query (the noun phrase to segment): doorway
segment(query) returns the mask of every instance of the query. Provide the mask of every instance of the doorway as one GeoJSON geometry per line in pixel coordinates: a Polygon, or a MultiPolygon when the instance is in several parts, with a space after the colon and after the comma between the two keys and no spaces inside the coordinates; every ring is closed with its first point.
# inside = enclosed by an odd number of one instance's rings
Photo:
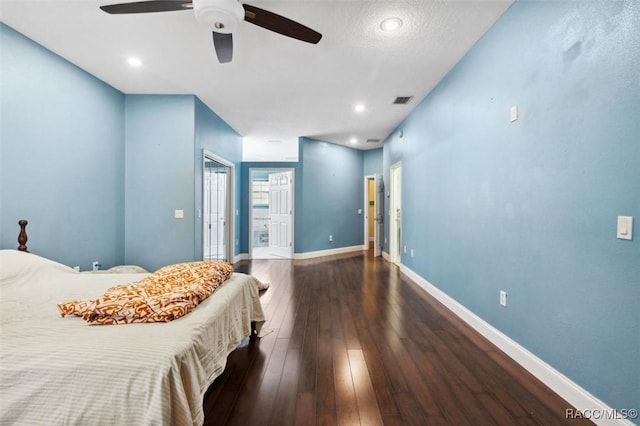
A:
{"type": "Polygon", "coordinates": [[[389,242],[390,257],[390,261],[395,264],[401,264],[402,227],[401,196],[401,184],[402,168],[401,161],[392,165],[390,169],[390,224],[389,228],[390,236],[389,242]]]}
{"type": "Polygon", "coordinates": [[[203,243],[202,256],[203,260],[227,261],[232,262],[234,249],[233,243],[233,164],[209,152],[204,151],[203,176],[203,243]]]}
{"type": "Polygon", "coordinates": [[[373,250],[373,257],[381,256],[382,250],[383,223],[384,213],[383,201],[384,199],[384,188],[381,175],[376,174],[374,175],[366,176],[364,181],[365,185],[364,191],[365,195],[365,208],[364,247],[368,250],[373,250]]]}
{"type": "Polygon", "coordinates": [[[291,259],[293,255],[293,228],[294,206],[293,198],[294,190],[294,169],[265,169],[253,168],[249,170],[250,176],[250,258],[255,259],[291,259]]]}

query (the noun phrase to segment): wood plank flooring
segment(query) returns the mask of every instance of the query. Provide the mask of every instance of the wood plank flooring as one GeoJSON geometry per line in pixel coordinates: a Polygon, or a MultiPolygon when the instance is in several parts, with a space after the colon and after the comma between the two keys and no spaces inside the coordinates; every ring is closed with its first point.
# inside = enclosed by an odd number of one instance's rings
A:
{"type": "Polygon", "coordinates": [[[366,252],[308,260],[262,260],[244,261],[235,265],[237,271],[249,273],[272,285],[260,296],[267,319],[263,329],[271,332],[254,343],[245,342],[229,356],[226,370],[209,389],[204,402],[206,425],[539,425],[593,424],[589,421],[565,419],[565,411],[572,407],[404,276],[396,266],[366,252]]]}

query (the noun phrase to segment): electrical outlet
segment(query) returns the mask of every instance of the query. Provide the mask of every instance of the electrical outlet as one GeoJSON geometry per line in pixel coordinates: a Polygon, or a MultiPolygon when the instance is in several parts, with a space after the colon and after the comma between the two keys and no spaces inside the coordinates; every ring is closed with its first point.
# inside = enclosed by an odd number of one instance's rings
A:
{"type": "Polygon", "coordinates": [[[92,264],[92,270],[94,271],[98,271],[102,265],[98,262],[100,261],[94,261],[92,264]]]}
{"type": "Polygon", "coordinates": [[[413,259],[414,255],[414,249],[411,249],[410,251],[410,255],[413,259]]]}
{"type": "Polygon", "coordinates": [[[404,253],[407,253],[407,247],[405,244],[404,249],[404,253]]]}
{"type": "Polygon", "coordinates": [[[329,242],[333,242],[333,236],[331,235],[329,235],[329,242]]]}
{"type": "Polygon", "coordinates": [[[507,295],[506,291],[500,291],[500,305],[506,307],[507,305],[507,295]]]}

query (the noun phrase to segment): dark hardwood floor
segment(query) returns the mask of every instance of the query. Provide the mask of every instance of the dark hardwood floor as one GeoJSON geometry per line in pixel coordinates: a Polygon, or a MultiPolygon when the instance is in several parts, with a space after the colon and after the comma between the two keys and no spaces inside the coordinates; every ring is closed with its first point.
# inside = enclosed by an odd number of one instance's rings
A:
{"type": "Polygon", "coordinates": [[[204,406],[206,425],[492,425],[538,425],[593,424],[585,420],[567,420],[564,412],[572,407],[398,271],[397,267],[369,254],[356,254],[301,261],[277,260],[244,261],[235,265],[237,271],[249,273],[272,285],[260,296],[267,319],[262,332],[271,331],[255,343],[245,343],[231,354],[225,371],[210,388],[205,398],[204,406]]]}

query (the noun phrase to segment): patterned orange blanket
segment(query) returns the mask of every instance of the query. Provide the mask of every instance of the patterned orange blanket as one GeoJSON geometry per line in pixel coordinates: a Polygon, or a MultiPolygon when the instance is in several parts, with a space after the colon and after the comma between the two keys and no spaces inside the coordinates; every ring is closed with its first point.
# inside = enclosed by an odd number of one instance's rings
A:
{"type": "Polygon", "coordinates": [[[210,262],[204,261],[178,264],[164,267],[137,282],[115,286],[110,288],[96,300],[84,301],[74,300],[57,305],[62,317],[73,315],[81,317],[90,324],[123,324],[141,322],[167,322],[187,314],[219,288],[233,273],[233,266],[224,262],[210,262]]]}

